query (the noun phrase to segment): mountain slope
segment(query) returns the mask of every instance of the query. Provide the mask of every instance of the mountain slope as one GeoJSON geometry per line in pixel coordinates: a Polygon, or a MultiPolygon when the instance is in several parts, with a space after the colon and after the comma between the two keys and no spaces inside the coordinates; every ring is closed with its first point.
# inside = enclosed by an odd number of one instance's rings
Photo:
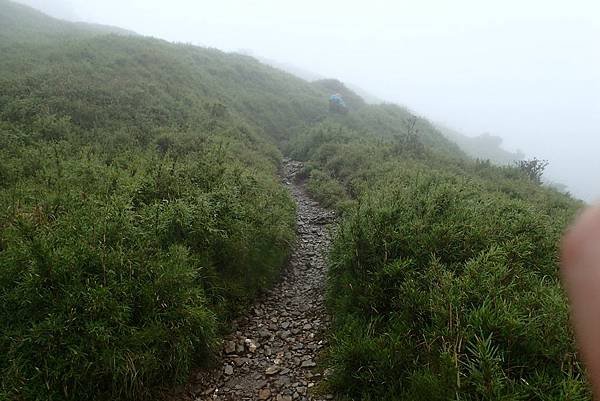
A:
{"type": "Polygon", "coordinates": [[[556,239],[579,205],[570,198],[539,186],[520,169],[471,160],[431,123],[396,105],[369,105],[337,80],[307,82],[245,56],[135,36],[114,35],[96,27],[62,22],[5,0],[0,2],[0,202],[7,207],[0,209],[0,399],[155,399],[156,389],[184,382],[192,367],[209,364],[223,328],[276,279],[294,244],[294,204],[277,176],[283,150],[306,162],[307,189],[318,199],[339,209],[343,219],[331,259],[330,304],[336,316],[334,345],[329,363],[335,368],[331,384],[340,394],[366,399],[441,399],[449,393],[465,399],[542,399],[539,393],[555,399],[585,397],[586,389],[566,325],[566,308],[555,275],[556,239]],[[351,108],[347,115],[329,113],[327,101],[331,92],[343,92],[351,108]],[[482,376],[477,369],[491,363],[493,370],[482,376]],[[535,316],[556,316],[542,321],[535,316]],[[495,379],[491,388],[485,377],[495,379]]]}
{"type": "MultiPolygon", "coordinates": [[[[6,56],[0,59],[0,84],[5,113],[8,107],[15,114],[4,116],[9,119],[30,118],[36,111],[23,104],[10,108],[6,102],[25,96],[33,102],[44,101],[49,113],[69,115],[76,124],[85,128],[110,124],[125,114],[128,121],[147,126],[177,125],[182,126],[205,120],[213,103],[219,103],[230,113],[279,142],[288,140],[291,128],[314,123],[328,118],[327,103],[329,95],[340,88],[335,84],[329,87],[321,82],[310,83],[261,63],[251,57],[146,38],[108,35],[100,35],[95,27],[86,27],[85,34],[70,30],[74,24],[47,17],[36,11],[6,0],[0,0],[0,11],[12,24],[0,24],[0,43],[6,56]],[[65,36],[51,44],[35,44],[38,40],[54,38],[55,31],[65,32],[65,36]],[[23,31],[23,35],[16,35],[13,26],[17,26],[23,31]],[[21,37],[35,39],[24,44],[21,37]]],[[[407,111],[400,116],[382,112],[383,120],[375,117],[368,128],[375,135],[389,133],[390,125],[401,131],[405,119],[411,116],[407,111]]],[[[441,147],[453,147],[430,125],[424,135],[436,137],[441,147]]],[[[343,89],[351,103],[361,106],[364,102],[351,91],[343,89]]]]}
{"type": "MultiPolygon", "coordinates": [[[[289,123],[298,124],[321,117],[326,109],[325,96],[300,80],[260,64],[252,59],[242,56],[225,54],[219,51],[172,44],[152,39],[114,36],[70,41],[60,47],[29,48],[13,47],[6,52],[7,56],[0,63],[3,73],[1,81],[4,105],[3,109],[11,108],[5,104],[26,93],[32,102],[44,101],[50,113],[68,114],[77,125],[86,128],[97,127],[129,121],[142,127],[172,125],[184,127],[206,119],[213,104],[223,105],[223,112],[243,118],[247,123],[275,137],[280,136],[289,123]]],[[[14,120],[28,118],[36,110],[28,110],[26,105],[20,105],[15,113],[5,117],[14,120]]]]}
{"type": "Polygon", "coordinates": [[[124,29],[95,24],[79,23],[72,23],[53,18],[31,8],[9,0],[0,0],[0,42],[10,40],[19,42],[42,41],[67,38],[73,35],[84,36],[90,36],[111,33],[127,35],[135,34],[124,29]]]}
{"type": "MultiPolygon", "coordinates": [[[[2,15],[10,15],[29,41],[2,35],[0,68],[0,201],[5,205],[0,214],[0,399],[153,399],[157,388],[186,380],[191,367],[209,363],[221,328],[277,277],[294,240],[294,205],[288,193],[280,186],[276,174],[281,155],[268,132],[278,133],[284,116],[296,124],[305,121],[283,105],[275,110],[276,94],[290,87],[318,98],[311,86],[298,84],[288,76],[239,56],[136,37],[97,34],[95,27],[81,35],[68,23],[63,24],[11,3],[1,3],[2,15]],[[272,113],[281,109],[283,117],[272,113]]],[[[0,29],[4,33],[13,28],[3,24],[0,29]]]]}
{"type": "Polygon", "coordinates": [[[503,165],[508,165],[524,159],[525,155],[521,152],[510,152],[502,148],[502,138],[488,134],[484,134],[474,137],[469,137],[449,128],[438,125],[435,126],[442,134],[454,142],[471,157],[485,160],[489,160],[496,164],[503,165]]]}
{"type": "Polygon", "coordinates": [[[487,161],[459,159],[437,151],[413,132],[399,132],[384,139],[328,121],[310,129],[290,141],[290,154],[306,163],[304,174],[309,192],[320,202],[337,209],[342,216],[329,257],[328,302],[333,320],[332,341],[328,362],[332,372],[328,389],[346,400],[448,400],[448,394],[459,400],[526,400],[590,399],[590,391],[569,329],[568,308],[558,277],[559,238],[582,204],[565,195],[543,186],[516,166],[496,166],[487,161]]]}

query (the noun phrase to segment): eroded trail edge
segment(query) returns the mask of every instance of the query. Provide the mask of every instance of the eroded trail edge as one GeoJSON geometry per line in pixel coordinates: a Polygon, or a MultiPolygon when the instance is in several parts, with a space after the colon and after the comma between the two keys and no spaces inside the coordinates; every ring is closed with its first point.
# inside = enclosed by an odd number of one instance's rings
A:
{"type": "Polygon", "coordinates": [[[321,207],[307,195],[302,185],[297,182],[296,176],[302,168],[301,162],[283,160],[282,183],[288,187],[297,204],[297,242],[290,260],[279,282],[261,298],[247,314],[234,322],[234,332],[225,339],[220,367],[211,372],[199,373],[196,378],[197,383],[190,386],[188,395],[194,400],[268,400],[279,401],[332,399],[332,395],[318,395],[315,389],[323,378],[316,365],[316,361],[327,344],[325,335],[328,324],[328,319],[324,303],[326,275],[325,259],[330,242],[328,226],[334,219],[333,213],[321,207]]]}

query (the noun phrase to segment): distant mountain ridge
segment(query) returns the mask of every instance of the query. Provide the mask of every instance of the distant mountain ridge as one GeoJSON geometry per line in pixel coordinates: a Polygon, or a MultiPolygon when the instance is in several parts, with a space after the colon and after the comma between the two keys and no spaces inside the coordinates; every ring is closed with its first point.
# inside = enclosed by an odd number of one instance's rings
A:
{"type": "Polygon", "coordinates": [[[454,142],[471,157],[487,160],[497,164],[504,165],[512,164],[525,158],[525,154],[521,151],[511,152],[502,148],[503,138],[486,133],[474,137],[470,137],[457,131],[437,123],[436,128],[445,136],[454,142]]]}
{"type": "MultiPolygon", "coordinates": [[[[281,62],[257,55],[253,51],[246,49],[240,49],[238,52],[255,58],[263,63],[284,71],[310,82],[325,80],[327,77],[321,74],[293,65],[293,64],[281,62]]],[[[364,99],[365,102],[369,104],[380,104],[385,102],[381,99],[365,90],[351,83],[345,83],[345,86],[364,99]]]]}
{"type": "Polygon", "coordinates": [[[74,35],[88,36],[99,34],[104,34],[137,35],[134,32],[121,28],[103,25],[80,22],[70,22],[51,17],[39,11],[27,6],[8,0],[0,0],[0,41],[4,40],[8,40],[20,42],[27,42],[61,38],[65,38],[74,35]]]}

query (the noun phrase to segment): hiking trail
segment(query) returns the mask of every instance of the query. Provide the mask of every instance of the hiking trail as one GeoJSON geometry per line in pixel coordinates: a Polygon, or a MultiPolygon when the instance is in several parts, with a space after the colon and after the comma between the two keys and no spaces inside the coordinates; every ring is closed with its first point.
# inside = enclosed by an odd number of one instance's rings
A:
{"type": "Polygon", "coordinates": [[[327,345],[326,331],[329,321],[325,306],[326,263],[325,258],[330,242],[328,225],[334,221],[334,212],[325,209],[309,198],[302,185],[295,177],[302,169],[302,163],[285,159],[281,175],[282,182],[290,191],[297,205],[297,241],[290,259],[277,284],[265,293],[244,315],[233,322],[233,332],[224,339],[221,360],[215,369],[196,373],[186,388],[183,399],[199,401],[217,400],[226,401],[258,400],[279,401],[317,401],[333,399],[333,395],[315,395],[313,391],[324,376],[315,369],[318,356],[327,345]]]}

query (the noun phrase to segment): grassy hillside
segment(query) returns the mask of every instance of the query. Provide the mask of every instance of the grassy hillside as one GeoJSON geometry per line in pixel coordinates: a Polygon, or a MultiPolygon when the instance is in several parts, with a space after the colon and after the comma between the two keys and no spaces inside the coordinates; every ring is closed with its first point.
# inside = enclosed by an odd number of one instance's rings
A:
{"type": "Polygon", "coordinates": [[[308,122],[326,108],[326,97],[309,85],[245,57],[142,38],[99,34],[94,28],[85,35],[23,7],[3,2],[0,9],[12,18],[30,42],[9,36],[12,26],[0,24],[2,55],[0,64],[0,201],[5,205],[0,214],[0,399],[135,399],[151,397],[155,388],[185,380],[191,366],[208,363],[221,325],[246,305],[277,276],[294,238],[294,207],[288,193],[279,185],[276,173],[281,154],[274,144],[288,126],[308,122]],[[40,43],[33,39],[38,35],[48,36],[40,43]],[[58,29],[61,38],[50,40],[58,29]]]}
{"type": "Polygon", "coordinates": [[[57,47],[13,46],[8,48],[0,64],[3,74],[1,82],[4,117],[13,122],[29,121],[38,111],[37,107],[43,100],[46,114],[68,115],[74,123],[86,129],[108,129],[125,122],[140,129],[162,126],[185,129],[206,121],[214,114],[240,119],[255,129],[274,138],[282,138],[289,127],[318,119],[326,110],[326,96],[301,80],[261,64],[248,57],[223,53],[219,51],[172,44],[152,39],[109,35],[87,39],[74,39],[57,47]]]}
{"type": "Polygon", "coordinates": [[[0,2],[0,202],[6,207],[0,210],[0,399],[46,400],[113,399],[153,399],[156,389],[185,380],[191,367],[209,363],[220,329],[276,278],[294,240],[294,205],[276,175],[283,151],[306,162],[307,187],[316,199],[341,211],[343,218],[331,257],[329,300],[335,321],[330,361],[335,369],[331,384],[342,398],[371,400],[456,399],[586,399],[588,393],[566,323],[566,305],[556,278],[556,241],[565,223],[580,205],[567,196],[542,187],[517,168],[471,160],[432,124],[395,105],[369,105],[335,79],[309,83],[263,64],[250,57],[130,35],[116,35],[114,29],[66,23],[4,0],[0,2]],[[343,93],[351,110],[346,116],[328,113],[327,100],[332,92],[343,93]]]}
{"type": "Polygon", "coordinates": [[[334,323],[329,361],[334,372],[329,385],[344,400],[586,400],[591,398],[569,329],[567,304],[558,280],[558,243],[563,229],[582,204],[567,196],[542,186],[518,168],[465,159],[450,152],[442,153],[425,137],[406,130],[390,136],[369,135],[336,122],[326,122],[300,135],[290,144],[291,155],[307,162],[305,174],[309,191],[323,203],[339,209],[343,216],[330,257],[328,300],[334,323]]]}
{"type": "Polygon", "coordinates": [[[94,24],[78,23],[72,23],[52,18],[36,10],[9,0],[0,0],[0,43],[9,40],[23,43],[33,41],[37,42],[51,40],[65,39],[74,35],[81,36],[92,36],[110,33],[128,35],[132,35],[132,32],[119,28],[94,24]]]}

